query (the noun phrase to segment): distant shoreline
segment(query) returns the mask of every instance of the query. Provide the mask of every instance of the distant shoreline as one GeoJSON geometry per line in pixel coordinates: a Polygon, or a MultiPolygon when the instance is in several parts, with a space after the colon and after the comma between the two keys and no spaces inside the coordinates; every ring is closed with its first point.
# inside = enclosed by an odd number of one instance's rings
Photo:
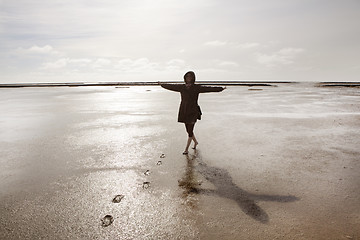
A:
{"type": "MultiPolygon", "coordinates": [[[[0,84],[0,88],[10,88],[33,87],[71,87],[94,86],[157,86],[161,84],[182,84],[184,81],[155,81],[151,82],[97,82],[93,83],[83,82],[79,82],[57,83],[26,83],[4,84],[0,84]]],[[[209,85],[232,86],[273,86],[274,84],[285,83],[296,83],[294,82],[282,82],[276,81],[272,82],[264,82],[256,81],[252,82],[248,81],[197,81],[197,84],[204,85],[209,85]]]]}
{"type": "MultiPolygon", "coordinates": [[[[80,82],[56,83],[24,83],[4,84],[0,84],[0,88],[18,88],[41,87],[73,87],[96,86],[155,86],[166,83],[173,84],[180,84],[184,81],[157,81],[155,82],[98,82],[94,83],[80,82]]],[[[250,87],[257,86],[278,86],[275,84],[297,84],[301,82],[285,81],[197,81],[197,84],[204,85],[230,86],[246,86],[250,87]]],[[[360,82],[313,82],[314,86],[319,87],[360,87],[360,82]]]]}

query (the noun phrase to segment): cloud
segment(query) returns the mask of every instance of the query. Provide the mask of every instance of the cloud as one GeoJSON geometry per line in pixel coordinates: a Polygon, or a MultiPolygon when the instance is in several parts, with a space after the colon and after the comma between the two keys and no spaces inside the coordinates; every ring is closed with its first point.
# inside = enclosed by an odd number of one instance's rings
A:
{"type": "Polygon", "coordinates": [[[143,57],[145,58],[140,58],[133,60],[128,58],[119,60],[114,66],[115,68],[116,69],[127,72],[136,72],[149,71],[154,70],[159,68],[159,64],[156,62],[152,62],[147,58],[143,57]]]}
{"type": "Polygon", "coordinates": [[[47,62],[43,64],[41,68],[44,69],[58,69],[63,68],[67,66],[69,62],[69,59],[67,58],[62,58],[58,60],[53,62],[47,62]]]}
{"type": "Polygon", "coordinates": [[[69,59],[69,63],[72,63],[79,66],[85,66],[92,62],[92,60],[88,58],[77,58],[75,59],[69,59]]]}
{"type": "Polygon", "coordinates": [[[257,53],[255,54],[257,62],[261,64],[265,65],[269,67],[275,67],[281,65],[288,65],[293,64],[295,60],[298,55],[305,51],[304,49],[300,48],[284,48],[280,50],[279,51],[269,55],[270,54],[257,53]]]}
{"type": "Polygon", "coordinates": [[[110,66],[112,63],[112,61],[108,59],[104,58],[99,58],[94,62],[93,67],[96,68],[102,68],[110,66]]]}
{"type": "Polygon", "coordinates": [[[219,66],[224,67],[237,67],[239,66],[238,63],[231,61],[223,61],[219,63],[219,66]]]}
{"type": "Polygon", "coordinates": [[[36,46],[38,45],[33,45],[32,47],[28,48],[23,48],[21,47],[16,50],[16,51],[18,54],[35,55],[59,55],[61,54],[52,47],[53,46],[47,45],[46,45],[42,47],[36,46]]]}
{"type": "Polygon", "coordinates": [[[43,63],[41,69],[59,69],[64,68],[66,67],[71,68],[88,67],[89,65],[92,61],[91,59],[83,58],[74,59],[66,58],[61,58],[55,61],[43,63]]]}
{"type": "Polygon", "coordinates": [[[226,45],[235,48],[250,49],[257,48],[263,46],[259,43],[255,42],[251,42],[241,43],[236,42],[222,41],[216,40],[214,41],[209,41],[204,43],[205,46],[218,47],[224,46],[226,45]]]}
{"type": "Polygon", "coordinates": [[[280,50],[279,53],[280,54],[286,56],[294,56],[300,53],[304,52],[304,49],[300,48],[284,48],[280,50]]]}
{"type": "Polygon", "coordinates": [[[42,64],[40,68],[42,70],[52,70],[61,69],[64,71],[70,71],[82,69],[83,71],[88,72],[104,71],[119,72],[136,73],[153,72],[157,71],[158,72],[169,70],[174,70],[183,69],[185,66],[185,61],[181,59],[172,59],[166,62],[157,62],[151,61],[145,57],[134,59],[127,58],[119,59],[97,58],[96,59],[86,58],[61,58],[53,61],[49,61],[42,64]]]}
{"type": "Polygon", "coordinates": [[[185,61],[181,59],[172,59],[166,63],[168,69],[181,69],[185,67],[185,61]]]}
{"type": "Polygon", "coordinates": [[[251,42],[253,43],[247,43],[239,44],[238,47],[245,49],[247,49],[256,48],[260,46],[260,44],[255,42],[251,42]]]}
{"type": "Polygon", "coordinates": [[[167,61],[164,66],[163,70],[166,72],[172,72],[174,74],[175,72],[179,72],[184,71],[182,72],[188,71],[189,67],[190,68],[187,64],[185,60],[181,59],[170,59],[172,60],[167,61]]]}
{"type": "Polygon", "coordinates": [[[172,59],[166,63],[168,64],[166,65],[174,65],[179,66],[179,65],[183,66],[185,63],[185,61],[181,59],[172,59]]]}
{"type": "Polygon", "coordinates": [[[217,40],[213,41],[209,41],[204,43],[205,47],[206,46],[218,47],[227,45],[227,42],[225,41],[220,41],[217,40]]]}

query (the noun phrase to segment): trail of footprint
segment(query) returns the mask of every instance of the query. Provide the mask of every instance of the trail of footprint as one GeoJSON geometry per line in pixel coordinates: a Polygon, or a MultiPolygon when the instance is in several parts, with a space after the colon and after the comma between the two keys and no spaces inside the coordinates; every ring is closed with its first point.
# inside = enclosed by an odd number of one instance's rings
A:
{"type": "MultiPolygon", "coordinates": [[[[150,182],[148,181],[144,181],[142,185],[143,189],[148,189],[150,186],[150,182]]],[[[150,170],[146,170],[144,173],[145,176],[149,176],[150,174],[150,170]]],[[[166,157],[164,153],[163,152],[160,156],[161,159],[162,157],[162,159],[166,157]]],[[[162,161],[159,160],[157,163],[157,165],[162,165],[162,161]]]]}
{"type": "MultiPolygon", "coordinates": [[[[106,227],[112,224],[114,220],[114,217],[110,215],[107,215],[101,219],[102,225],[104,227],[106,227]]],[[[112,201],[114,203],[120,203],[125,196],[121,194],[119,194],[114,197],[112,201]]],[[[142,185],[143,189],[148,189],[150,186],[150,182],[148,181],[144,181],[142,185]]],[[[150,174],[150,170],[146,170],[144,173],[145,176],[149,176],[150,174]]],[[[166,157],[165,154],[161,154],[160,157],[162,159],[166,157]]],[[[157,165],[162,165],[162,161],[159,160],[157,163],[157,165]]]]}

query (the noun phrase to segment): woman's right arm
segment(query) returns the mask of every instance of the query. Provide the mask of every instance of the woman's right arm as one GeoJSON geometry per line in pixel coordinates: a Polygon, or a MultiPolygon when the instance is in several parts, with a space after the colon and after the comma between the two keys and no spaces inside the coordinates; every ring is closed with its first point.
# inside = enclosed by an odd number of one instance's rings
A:
{"type": "Polygon", "coordinates": [[[182,84],[161,84],[161,88],[162,87],[168,90],[179,92],[181,91],[182,84]]]}

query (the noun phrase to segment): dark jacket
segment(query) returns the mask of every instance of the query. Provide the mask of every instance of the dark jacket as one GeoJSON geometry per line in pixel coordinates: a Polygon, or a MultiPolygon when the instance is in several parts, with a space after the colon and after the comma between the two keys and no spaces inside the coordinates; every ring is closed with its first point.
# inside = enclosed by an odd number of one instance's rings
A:
{"type": "Polygon", "coordinates": [[[162,87],[169,90],[179,92],[181,93],[181,101],[179,109],[178,118],[178,122],[187,123],[195,123],[199,118],[200,120],[201,112],[200,108],[198,105],[198,99],[199,93],[214,92],[220,92],[225,89],[222,87],[203,86],[195,84],[188,88],[183,84],[161,84],[162,87]]]}

